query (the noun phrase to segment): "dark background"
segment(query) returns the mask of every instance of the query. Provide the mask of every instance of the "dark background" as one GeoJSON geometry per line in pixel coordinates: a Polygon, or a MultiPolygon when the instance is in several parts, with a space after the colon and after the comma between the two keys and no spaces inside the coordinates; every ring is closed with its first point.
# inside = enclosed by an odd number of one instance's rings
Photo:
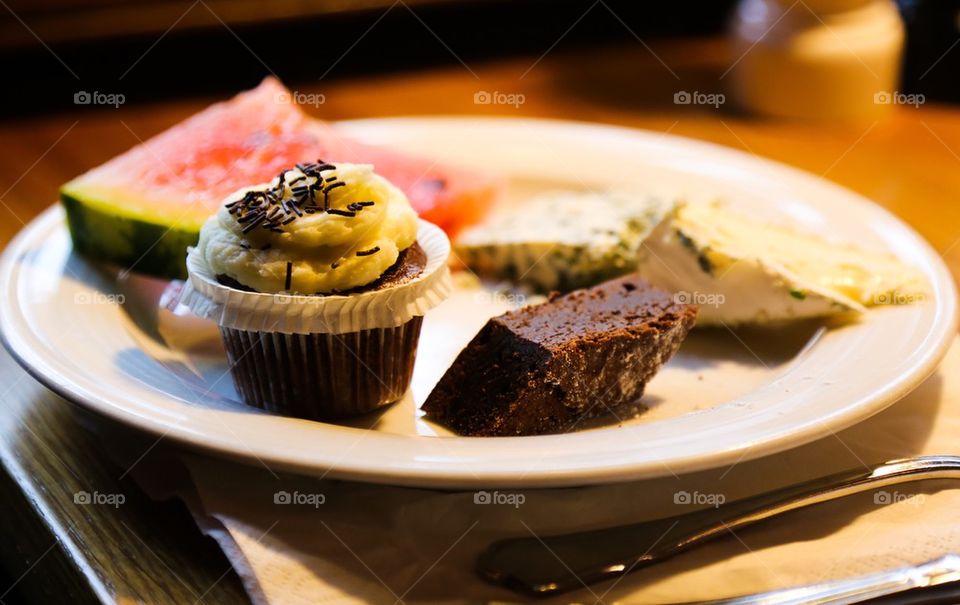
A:
{"type": "MultiPolygon", "coordinates": [[[[455,54],[467,62],[518,54],[539,55],[556,42],[558,51],[615,44],[637,37],[649,38],[721,34],[735,6],[734,0],[656,2],[633,0],[340,0],[306,0],[294,3],[235,0],[19,0],[7,0],[0,9],[0,59],[7,85],[1,114],[9,116],[73,109],[73,94],[80,89],[124,93],[128,105],[190,95],[228,96],[257,84],[272,68],[288,85],[341,79],[456,62],[455,54]]],[[[910,30],[903,91],[926,93],[928,97],[957,100],[960,78],[960,53],[948,53],[939,66],[921,79],[911,65],[930,65],[957,41],[960,0],[899,1],[910,30]]]]}
{"type": "MultiPolygon", "coordinates": [[[[408,0],[404,3],[386,2],[349,3],[340,10],[233,24],[227,9],[204,3],[186,4],[187,15],[163,36],[164,32],[184,11],[175,11],[149,33],[112,35],[91,40],[37,33],[70,69],[28,33],[21,46],[0,49],[5,72],[18,94],[8,96],[5,111],[13,113],[38,112],[73,106],[73,90],[98,90],[124,93],[127,104],[193,94],[216,94],[227,96],[256,85],[272,68],[287,85],[318,81],[327,70],[326,81],[455,62],[455,56],[443,47],[444,42],[466,62],[520,53],[541,54],[570,28],[557,47],[562,50],[591,45],[616,44],[633,36],[602,3],[596,6],[571,30],[572,26],[594,2],[563,0],[471,0],[463,2],[408,0]],[[349,4],[376,5],[355,10],[349,4]],[[353,45],[342,61],[331,67],[353,45]],[[129,68],[142,56],[135,69],[129,68]]],[[[733,4],[731,0],[695,3],[604,0],[638,36],[704,35],[722,30],[733,4]]],[[[29,25],[30,14],[16,13],[29,25]]]]}

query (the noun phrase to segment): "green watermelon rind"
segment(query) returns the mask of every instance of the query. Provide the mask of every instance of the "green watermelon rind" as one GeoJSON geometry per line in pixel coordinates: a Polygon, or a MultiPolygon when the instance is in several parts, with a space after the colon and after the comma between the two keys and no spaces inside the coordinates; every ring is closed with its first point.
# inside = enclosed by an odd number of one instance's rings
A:
{"type": "Polygon", "coordinates": [[[124,216],[100,210],[95,202],[84,200],[82,196],[65,188],[60,190],[60,200],[65,210],[67,223],[73,242],[74,250],[80,254],[97,261],[113,263],[134,272],[147,274],[167,279],[185,279],[187,275],[185,261],[187,247],[196,245],[200,232],[195,228],[173,226],[130,216],[124,216]]]}

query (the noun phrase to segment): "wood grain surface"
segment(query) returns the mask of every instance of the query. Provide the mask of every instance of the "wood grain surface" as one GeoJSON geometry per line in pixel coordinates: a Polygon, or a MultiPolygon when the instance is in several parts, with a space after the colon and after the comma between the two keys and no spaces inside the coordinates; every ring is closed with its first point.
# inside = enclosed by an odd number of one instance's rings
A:
{"type": "MultiPolygon", "coordinates": [[[[909,222],[943,255],[956,278],[960,273],[960,109],[944,106],[896,107],[881,121],[853,124],[780,122],[739,114],[730,101],[720,108],[673,105],[673,94],[678,91],[723,92],[723,74],[735,60],[720,39],[630,44],[575,54],[554,52],[496,62],[300,86],[296,90],[324,94],[325,103],[309,111],[327,119],[419,114],[533,116],[617,124],[703,139],[797,166],[863,193],[909,222]],[[522,94],[524,102],[518,106],[474,104],[474,95],[480,91],[522,94]]],[[[0,419],[0,452],[3,464],[4,508],[1,525],[7,538],[0,546],[3,565],[17,592],[51,602],[112,600],[120,602],[240,602],[244,597],[240,583],[212,542],[200,536],[182,506],[150,502],[103,454],[102,445],[85,427],[94,420],[44,389],[3,354],[0,358],[0,381],[6,413],[0,419]],[[77,505],[73,497],[78,491],[124,494],[127,501],[119,507],[77,505]]],[[[171,103],[100,108],[0,124],[0,243],[6,244],[26,222],[56,200],[57,187],[69,178],[104,161],[199,110],[214,98],[171,103]]]]}

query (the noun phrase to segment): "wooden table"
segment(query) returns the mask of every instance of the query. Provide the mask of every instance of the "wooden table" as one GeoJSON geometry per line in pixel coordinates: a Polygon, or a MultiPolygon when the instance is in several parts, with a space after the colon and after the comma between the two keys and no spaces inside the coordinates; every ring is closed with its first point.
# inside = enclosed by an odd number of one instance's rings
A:
{"type": "MultiPolygon", "coordinates": [[[[713,92],[724,90],[719,77],[734,61],[721,39],[652,43],[653,54],[641,42],[603,50],[535,56],[350,81],[321,82],[297,89],[326,96],[319,115],[332,119],[404,114],[455,114],[551,117],[626,125],[707,140],[785,162],[826,177],[874,199],[909,222],[942,253],[955,276],[960,273],[960,108],[943,107],[897,108],[883,121],[858,124],[785,123],[739,115],[733,110],[673,105],[673,94],[679,90],[713,92]],[[473,104],[477,91],[524,94],[524,103],[518,106],[473,104]]],[[[219,550],[199,534],[185,510],[176,503],[152,503],[103,454],[99,441],[84,427],[92,419],[28,378],[4,353],[0,355],[0,384],[8,387],[0,429],[4,509],[0,524],[7,539],[0,543],[0,556],[11,591],[0,585],[0,600],[17,594],[44,601],[197,602],[239,602],[245,599],[242,587],[219,550]],[[124,493],[128,500],[118,508],[75,505],[74,492],[124,493]]],[[[209,98],[152,106],[122,107],[27,119],[0,125],[0,215],[0,242],[5,243],[28,221],[55,200],[58,184],[164,129],[210,103],[209,98]]]]}

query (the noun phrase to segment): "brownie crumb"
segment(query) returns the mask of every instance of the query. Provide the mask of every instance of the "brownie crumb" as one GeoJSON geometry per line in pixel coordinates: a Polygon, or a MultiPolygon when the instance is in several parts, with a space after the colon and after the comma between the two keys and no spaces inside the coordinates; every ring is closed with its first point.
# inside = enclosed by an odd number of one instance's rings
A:
{"type": "Polygon", "coordinates": [[[422,407],[429,416],[463,435],[486,436],[526,435],[565,432],[576,428],[582,420],[621,411],[635,411],[648,381],[676,351],[696,321],[697,307],[676,303],[669,293],[655,288],[637,276],[632,275],[560,296],[551,296],[546,302],[507,313],[489,320],[443,376],[422,407]]]}

